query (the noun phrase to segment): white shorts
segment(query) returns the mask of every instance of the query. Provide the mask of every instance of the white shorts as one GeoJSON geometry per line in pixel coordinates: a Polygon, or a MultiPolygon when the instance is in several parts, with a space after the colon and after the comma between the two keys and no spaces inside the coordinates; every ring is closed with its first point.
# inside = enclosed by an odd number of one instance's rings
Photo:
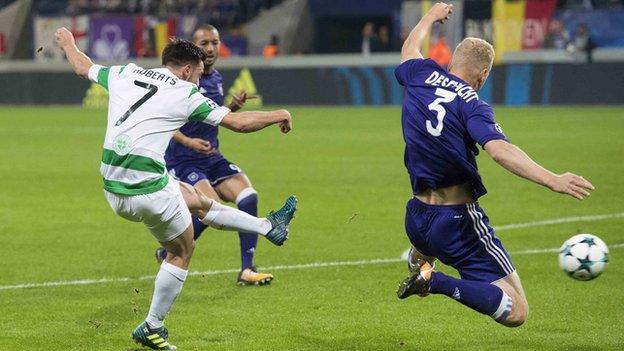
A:
{"type": "Polygon", "coordinates": [[[173,240],[184,232],[192,222],[191,215],[182,195],[178,181],[170,177],[167,186],[159,191],[153,193],[142,195],[128,196],[120,195],[104,191],[106,199],[115,213],[128,220],[136,222],[143,222],[157,240],[161,242],[167,242],[173,240]]]}

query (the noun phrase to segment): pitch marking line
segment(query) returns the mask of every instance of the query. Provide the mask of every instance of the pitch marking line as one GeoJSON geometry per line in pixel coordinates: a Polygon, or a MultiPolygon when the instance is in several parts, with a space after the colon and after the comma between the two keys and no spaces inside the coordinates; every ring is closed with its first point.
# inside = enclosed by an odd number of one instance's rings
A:
{"type": "MultiPolygon", "coordinates": [[[[12,290],[34,288],[89,285],[115,283],[139,280],[151,280],[155,278],[154,274],[135,278],[125,277],[117,278],[88,279],[44,282],[38,283],[28,283],[12,285],[0,285],[0,290],[12,290]]],[[[291,270],[346,266],[372,265],[396,263],[404,261],[401,257],[400,258],[373,259],[349,261],[321,262],[317,262],[305,264],[289,265],[279,265],[270,267],[266,267],[266,271],[275,270],[291,270]]],[[[571,217],[506,225],[494,228],[499,231],[555,224],[586,221],[597,221],[615,218],[624,218],[624,213],[600,215],[571,217]]],[[[189,276],[208,276],[235,273],[240,269],[226,269],[224,270],[211,270],[202,272],[196,271],[189,272],[189,276]]],[[[510,252],[511,255],[526,255],[558,252],[559,248],[549,248],[545,249],[532,249],[513,252],[510,252]]],[[[609,246],[610,249],[624,248],[624,243],[618,243],[609,246]]]]}
{"type": "Polygon", "coordinates": [[[494,227],[495,231],[501,231],[532,227],[565,223],[579,222],[590,221],[598,221],[607,219],[618,218],[624,218],[624,212],[621,213],[583,216],[561,218],[555,219],[546,220],[523,223],[505,225],[501,226],[494,227]]]}

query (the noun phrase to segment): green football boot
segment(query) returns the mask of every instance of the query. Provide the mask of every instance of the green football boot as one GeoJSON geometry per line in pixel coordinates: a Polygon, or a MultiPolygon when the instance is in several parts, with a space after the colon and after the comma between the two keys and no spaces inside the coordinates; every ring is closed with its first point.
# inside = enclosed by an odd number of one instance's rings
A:
{"type": "Polygon", "coordinates": [[[266,238],[274,244],[280,247],[288,237],[289,224],[294,217],[294,213],[296,210],[298,199],[292,194],[286,201],[283,207],[276,211],[269,213],[266,217],[272,225],[272,229],[266,234],[266,238]]]}
{"type": "Polygon", "coordinates": [[[175,350],[178,348],[176,346],[172,345],[168,342],[168,333],[167,329],[163,327],[156,329],[151,329],[148,324],[144,321],[136,327],[132,334],[133,340],[137,343],[155,350],[175,350]]]}

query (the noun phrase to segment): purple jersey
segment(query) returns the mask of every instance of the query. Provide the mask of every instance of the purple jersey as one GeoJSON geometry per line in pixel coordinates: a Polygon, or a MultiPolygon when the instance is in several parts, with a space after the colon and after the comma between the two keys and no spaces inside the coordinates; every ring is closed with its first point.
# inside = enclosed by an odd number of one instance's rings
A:
{"type": "Polygon", "coordinates": [[[480,100],[474,89],[461,79],[449,73],[430,59],[411,59],[396,67],[395,75],[399,83],[405,87],[402,115],[403,136],[406,144],[404,158],[414,195],[428,188],[437,189],[465,183],[471,184],[476,198],[485,194],[486,190],[479,175],[475,157],[478,153],[477,143],[483,147],[488,141],[498,139],[507,140],[499,125],[495,122],[492,108],[486,103],[480,100]]]}
{"type": "MultiPolygon", "coordinates": [[[[210,73],[204,74],[200,77],[199,86],[199,90],[201,94],[210,99],[220,106],[224,105],[223,80],[221,75],[216,69],[210,73]]],[[[181,132],[188,137],[193,138],[200,138],[209,141],[214,149],[218,149],[219,144],[218,139],[218,126],[212,126],[208,124],[199,122],[189,122],[180,128],[181,132]]],[[[199,160],[209,158],[214,155],[208,155],[202,154],[184,146],[172,139],[170,142],[165,154],[165,160],[168,165],[177,163],[182,161],[199,160]]]]}

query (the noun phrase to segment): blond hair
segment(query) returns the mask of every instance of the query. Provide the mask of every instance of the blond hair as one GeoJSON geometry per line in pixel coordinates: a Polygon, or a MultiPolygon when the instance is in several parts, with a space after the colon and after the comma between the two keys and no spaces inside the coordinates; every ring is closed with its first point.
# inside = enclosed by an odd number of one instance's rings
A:
{"type": "Polygon", "coordinates": [[[480,38],[468,37],[458,44],[452,56],[449,68],[460,69],[474,77],[478,76],[484,69],[491,70],[495,54],[492,45],[486,41],[480,38]]]}

